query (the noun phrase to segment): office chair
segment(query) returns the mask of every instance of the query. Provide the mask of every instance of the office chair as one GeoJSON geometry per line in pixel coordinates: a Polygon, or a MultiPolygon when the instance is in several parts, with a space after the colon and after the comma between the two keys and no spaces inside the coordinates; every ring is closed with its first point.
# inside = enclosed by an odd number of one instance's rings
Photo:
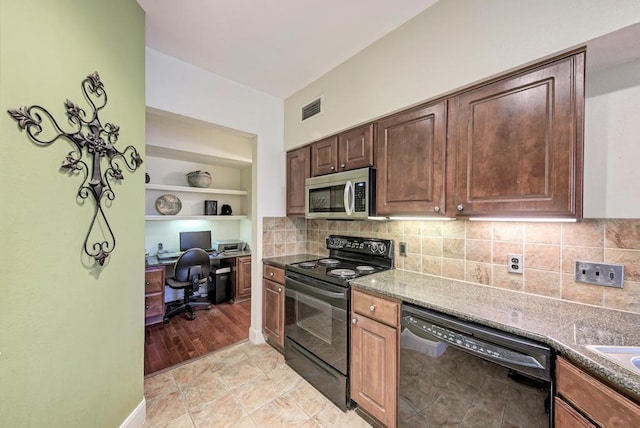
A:
{"type": "Polygon", "coordinates": [[[210,260],[208,254],[203,250],[199,248],[193,248],[184,252],[177,260],[174,267],[174,276],[166,279],[166,285],[174,289],[180,289],[184,290],[184,301],[176,307],[172,304],[168,305],[163,321],[168,322],[169,318],[179,313],[185,312],[187,319],[191,320],[195,319],[194,309],[197,307],[211,308],[211,304],[207,302],[190,302],[192,294],[198,291],[200,284],[206,283],[210,270],[210,260]]]}

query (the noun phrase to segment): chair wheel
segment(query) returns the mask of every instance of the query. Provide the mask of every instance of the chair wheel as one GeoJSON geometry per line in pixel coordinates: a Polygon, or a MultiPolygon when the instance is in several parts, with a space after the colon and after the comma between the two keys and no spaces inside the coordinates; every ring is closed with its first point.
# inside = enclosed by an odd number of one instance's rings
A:
{"type": "Polygon", "coordinates": [[[194,320],[196,318],[195,313],[191,312],[192,313],[188,312],[185,312],[186,318],[189,320],[194,320]]]}
{"type": "Polygon", "coordinates": [[[163,323],[166,324],[169,322],[169,318],[165,316],[163,319],[163,323]]]}

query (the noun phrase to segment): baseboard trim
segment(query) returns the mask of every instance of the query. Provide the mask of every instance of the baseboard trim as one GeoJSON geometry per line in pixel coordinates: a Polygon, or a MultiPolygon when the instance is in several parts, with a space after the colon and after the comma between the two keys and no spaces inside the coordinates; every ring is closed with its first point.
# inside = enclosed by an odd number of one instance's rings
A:
{"type": "Polygon", "coordinates": [[[255,329],[252,327],[250,327],[249,332],[249,339],[252,344],[260,344],[265,343],[265,340],[261,330],[255,329]]]}
{"type": "Polygon", "coordinates": [[[146,420],[146,402],[143,396],[142,400],[120,426],[120,428],[141,428],[146,420]]]}

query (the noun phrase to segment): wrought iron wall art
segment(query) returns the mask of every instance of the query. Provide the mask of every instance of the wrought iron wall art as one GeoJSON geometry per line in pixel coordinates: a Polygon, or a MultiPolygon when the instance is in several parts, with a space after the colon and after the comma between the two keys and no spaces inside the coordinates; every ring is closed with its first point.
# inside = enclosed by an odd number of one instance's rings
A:
{"type": "Polygon", "coordinates": [[[68,123],[72,129],[66,132],[45,108],[35,105],[7,110],[12,118],[17,121],[20,129],[26,131],[31,140],[42,146],[47,146],[60,139],[66,139],[75,147],[62,162],[61,168],[73,173],[80,173],[85,176],[76,196],[84,200],[91,198],[95,200],[94,214],[83,244],[85,253],[94,259],[102,266],[109,255],[115,248],[115,237],[104,212],[104,204],[115,199],[115,194],[110,182],[124,180],[120,160],[129,171],[134,172],[143,162],[136,148],[129,144],[121,153],[114,146],[118,139],[120,129],[118,125],[111,123],[102,124],[97,114],[107,105],[107,95],[98,73],[94,72],[85,78],[81,84],[83,94],[91,109],[89,114],[75,103],[67,99],[64,104],[68,123]],[[90,243],[90,236],[102,223],[107,226],[101,229],[101,240],[90,243]],[[102,160],[106,160],[106,168],[103,173],[102,160]],[[82,158],[86,155],[88,159],[86,163],[82,158]]]}

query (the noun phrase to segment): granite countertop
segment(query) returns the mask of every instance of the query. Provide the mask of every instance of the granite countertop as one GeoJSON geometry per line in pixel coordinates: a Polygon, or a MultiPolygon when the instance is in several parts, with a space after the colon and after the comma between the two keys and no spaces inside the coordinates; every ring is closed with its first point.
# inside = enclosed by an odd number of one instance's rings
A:
{"type": "MultiPolygon", "coordinates": [[[[251,251],[239,251],[235,252],[224,252],[209,256],[210,260],[217,260],[247,256],[251,255],[251,251]]],[[[159,259],[155,256],[148,256],[146,266],[156,266],[173,265],[177,261],[178,257],[166,259],[159,259]]]]}
{"type": "Polygon", "coordinates": [[[559,353],[616,387],[636,402],[640,402],[640,374],[612,362],[585,347],[589,345],[640,346],[640,314],[570,302],[498,288],[395,269],[351,280],[351,285],[366,290],[455,316],[546,343],[559,353]]]}
{"type": "Polygon", "coordinates": [[[287,264],[291,264],[320,258],[322,256],[314,254],[302,253],[304,254],[298,254],[278,257],[266,258],[262,259],[263,263],[269,265],[284,269],[287,264]]]}

